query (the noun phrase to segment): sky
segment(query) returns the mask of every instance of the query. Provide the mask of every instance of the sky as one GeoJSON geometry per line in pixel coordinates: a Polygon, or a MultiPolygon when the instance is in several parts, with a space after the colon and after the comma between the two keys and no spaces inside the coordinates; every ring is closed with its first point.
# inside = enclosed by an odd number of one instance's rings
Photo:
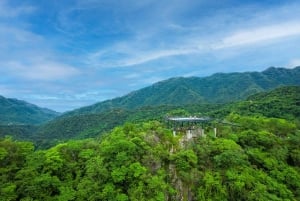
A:
{"type": "Polygon", "coordinates": [[[270,66],[292,68],[300,65],[300,1],[286,0],[242,0],[122,0],[0,0],[0,95],[11,98],[16,98],[61,112],[67,111],[101,101],[118,97],[160,81],[173,77],[208,76],[218,72],[231,72],[262,71],[270,66]]]}

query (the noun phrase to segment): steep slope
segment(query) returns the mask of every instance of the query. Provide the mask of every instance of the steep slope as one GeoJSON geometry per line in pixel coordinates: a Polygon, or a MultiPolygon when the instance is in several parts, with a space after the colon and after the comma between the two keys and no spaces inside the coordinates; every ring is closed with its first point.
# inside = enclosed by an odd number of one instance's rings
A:
{"type": "Polygon", "coordinates": [[[171,105],[179,105],[197,103],[226,103],[245,99],[250,95],[272,89],[280,86],[291,85],[300,85],[300,66],[293,69],[277,68],[272,67],[262,72],[229,73],[218,73],[208,77],[172,78],[152,85],[143,89],[132,92],[125,96],[102,102],[75,110],[64,115],[69,116],[79,114],[97,113],[117,108],[132,109],[144,106],[154,106],[166,104],[171,105]]]}
{"type": "Polygon", "coordinates": [[[23,124],[40,124],[50,120],[58,116],[60,114],[56,112],[45,108],[41,108],[35,105],[28,103],[27,102],[15,99],[7,98],[0,96],[0,125],[23,124]]]}

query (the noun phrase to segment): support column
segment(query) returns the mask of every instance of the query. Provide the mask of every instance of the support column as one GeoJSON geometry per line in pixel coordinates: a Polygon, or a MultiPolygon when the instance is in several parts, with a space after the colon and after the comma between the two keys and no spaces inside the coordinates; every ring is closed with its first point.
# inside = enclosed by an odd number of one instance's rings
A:
{"type": "Polygon", "coordinates": [[[187,140],[190,140],[192,138],[192,134],[191,130],[187,130],[187,140]]]}
{"type": "Polygon", "coordinates": [[[176,135],[176,131],[174,129],[173,131],[173,137],[177,136],[176,135]]]}

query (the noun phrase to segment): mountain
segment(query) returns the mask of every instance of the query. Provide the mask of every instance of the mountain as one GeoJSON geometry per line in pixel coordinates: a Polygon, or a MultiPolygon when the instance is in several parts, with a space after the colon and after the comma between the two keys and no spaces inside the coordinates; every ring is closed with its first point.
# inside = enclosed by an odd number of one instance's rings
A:
{"type": "MultiPolygon", "coordinates": [[[[131,93],[125,96],[99,103],[70,112],[60,116],[38,127],[28,128],[18,128],[15,132],[23,136],[16,137],[16,139],[27,139],[35,141],[41,147],[48,147],[58,142],[70,139],[80,139],[99,136],[99,135],[109,131],[116,126],[122,125],[127,122],[142,122],[150,120],[162,120],[167,114],[176,115],[202,115],[222,119],[232,112],[247,115],[261,115],[269,117],[276,117],[290,119],[299,118],[299,87],[295,86],[277,89],[269,91],[277,86],[292,85],[300,85],[300,67],[292,69],[276,68],[270,68],[262,72],[232,73],[225,74],[219,73],[208,77],[202,78],[193,77],[189,78],[174,78],[157,83],[151,86],[131,93]],[[247,96],[257,91],[262,92],[255,95],[247,96]],[[244,99],[243,101],[234,101],[244,99]]],[[[10,128],[2,127],[6,134],[14,133],[10,128]]]]}
{"type": "Polygon", "coordinates": [[[131,110],[125,109],[115,109],[95,114],[84,114],[69,116],[63,116],[55,119],[43,125],[34,133],[32,137],[36,143],[40,147],[48,147],[62,140],[73,139],[82,139],[86,138],[95,137],[111,130],[115,127],[125,124],[127,122],[140,122],[150,120],[161,120],[166,114],[166,113],[171,110],[175,108],[171,106],[158,106],[156,107],[148,107],[131,110]]]}
{"type": "Polygon", "coordinates": [[[37,125],[18,125],[12,124],[14,125],[0,125],[0,138],[4,138],[5,136],[9,136],[16,140],[35,141],[36,141],[37,137],[33,134],[37,131],[38,127],[37,125]]]}
{"type": "Polygon", "coordinates": [[[237,113],[241,115],[248,116],[261,116],[276,118],[281,118],[290,120],[294,120],[296,119],[300,120],[300,86],[283,86],[285,87],[280,87],[270,91],[266,92],[262,92],[249,96],[246,100],[228,104],[223,107],[219,110],[211,111],[213,112],[209,115],[223,117],[231,113],[237,113]]]}
{"type": "Polygon", "coordinates": [[[15,99],[7,98],[0,96],[0,125],[23,124],[30,124],[35,125],[43,123],[52,119],[58,116],[59,114],[60,113],[45,108],[41,108],[37,106],[27,102],[20,100],[15,99]]]}
{"type": "Polygon", "coordinates": [[[296,67],[292,69],[270,67],[267,70],[260,72],[228,73],[219,73],[206,77],[193,77],[185,78],[183,77],[173,78],[156,83],[148,87],[132,92],[124,96],[101,102],[66,113],[65,116],[70,116],[78,114],[82,114],[97,113],[118,108],[129,109],[133,109],[145,106],[172,105],[183,105],[197,103],[226,103],[244,99],[253,94],[273,89],[280,86],[300,85],[300,67],[296,67]]]}
{"type": "Polygon", "coordinates": [[[288,86],[290,87],[285,86],[285,87],[278,88],[269,92],[264,92],[253,95],[247,98],[247,101],[244,102],[249,104],[247,105],[245,104],[239,107],[240,110],[247,111],[246,107],[252,114],[262,114],[267,117],[275,117],[289,119],[296,119],[294,118],[300,119],[300,86],[288,86]]]}
{"type": "Polygon", "coordinates": [[[257,115],[261,116],[283,118],[291,120],[296,119],[300,119],[300,86],[284,86],[268,92],[262,92],[251,96],[245,100],[232,103],[222,104],[191,104],[179,106],[173,106],[167,105],[143,107],[129,110],[130,109],[115,109],[98,113],[82,114],[67,116],[61,116],[41,126],[32,137],[40,147],[48,147],[60,141],[70,139],[81,139],[99,136],[99,134],[102,134],[111,130],[115,127],[125,124],[127,122],[143,122],[151,120],[156,120],[163,121],[167,115],[174,116],[178,116],[182,115],[187,116],[193,115],[202,116],[209,116],[218,119],[223,119],[231,113],[236,113],[242,115],[250,116],[257,115]]]}

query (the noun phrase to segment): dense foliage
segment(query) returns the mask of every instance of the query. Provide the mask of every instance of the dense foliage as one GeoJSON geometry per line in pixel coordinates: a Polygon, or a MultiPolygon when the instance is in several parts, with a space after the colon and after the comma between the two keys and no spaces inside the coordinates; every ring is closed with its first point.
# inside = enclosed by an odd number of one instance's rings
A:
{"type": "Polygon", "coordinates": [[[31,125],[0,125],[0,138],[2,137],[9,136],[13,137],[13,139],[29,141],[35,141],[34,133],[37,131],[38,127],[39,126],[31,125]]]}
{"type": "Polygon", "coordinates": [[[246,107],[248,107],[248,114],[254,114],[254,113],[258,114],[258,113],[268,117],[278,117],[282,118],[291,119],[300,118],[300,86],[292,86],[290,87],[283,87],[273,90],[269,92],[265,92],[257,94],[250,96],[247,100],[249,104],[248,105],[244,103],[239,109],[241,111],[247,111],[246,107]]]}
{"type": "Polygon", "coordinates": [[[50,120],[58,116],[60,114],[56,112],[48,109],[38,107],[38,106],[28,103],[27,102],[15,99],[7,98],[0,96],[0,125],[22,124],[40,124],[50,120]]]}
{"type": "Polygon", "coordinates": [[[143,201],[170,200],[174,201],[181,200],[240,200],[300,200],[300,148],[300,131],[296,124],[283,119],[259,117],[249,117],[232,114],[226,119],[239,126],[216,124],[218,131],[217,138],[212,134],[210,125],[206,126],[206,137],[198,137],[186,142],[181,141],[186,133],[182,132],[173,137],[172,131],[157,121],[134,124],[128,123],[121,127],[117,127],[110,133],[97,140],[93,139],[71,141],[59,144],[47,150],[34,150],[32,143],[15,141],[9,138],[5,138],[0,141],[0,198],[5,201],[16,200],[102,200],[121,201],[130,200],[143,201]]]}
{"type": "Polygon", "coordinates": [[[291,120],[300,119],[300,86],[290,86],[286,87],[282,87],[275,89],[271,91],[258,93],[248,97],[247,100],[233,103],[225,105],[221,108],[210,112],[211,116],[216,116],[223,117],[233,112],[244,115],[260,116],[261,115],[268,117],[273,117],[289,119],[291,120]]]}

